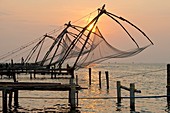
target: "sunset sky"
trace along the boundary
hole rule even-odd
[[[106,0],[49,0],[0,0],[0,55],[1,55],[28,42],[45,34],[46,33],[63,25],[69,21],[74,21],[103,6],[101,5],[106,4],[106,10],[120,16],[124,17],[136,25],[144,31],[154,43],[154,45],[148,48],[141,53],[135,56],[129,58],[119,59],[113,59],[114,62],[133,62],[156,63],[170,63],[170,1],[168,0]],[[105,22],[102,27],[105,27],[110,23]],[[110,29],[107,29],[107,32],[110,33]]]

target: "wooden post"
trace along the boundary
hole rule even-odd
[[[119,81],[117,81],[117,104],[119,105],[121,102],[121,82]]]
[[[18,90],[14,90],[14,105],[15,109],[19,107],[18,96]]]
[[[99,71],[99,87],[101,90],[101,71]]]
[[[136,84],[132,83],[130,85],[130,105],[131,111],[135,111],[135,85]]]
[[[11,89],[9,92],[9,101],[8,106],[10,110],[12,107],[12,101],[13,91]]]
[[[72,68],[69,68],[72,80],[73,78],[74,80],[74,68],[70,67]]]
[[[7,113],[7,91],[8,90],[4,89],[2,91],[2,99],[3,97],[2,102],[3,106],[2,104],[3,108],[3,113]]]
[[[14,63],[12,58],[11,61],[11,65],[13,68],[13,63]]]
[[[51,75],[51,79],[53,79],[53,70],[54,68],[52,66]]]
[[[30,73],[30,79],[32,79],[32,73]]]
[[[170,106],[170,64],[167,64],[167,103],[169,109]]]
[[[105,71],[106,77],[107,89],[109,89],[109,76],[108,71]]]
[[[15,72],[12,72],[12,74],[14,82],[17,82],[16,77],[16,76]]]
[[[78,85],[78,75],[76,75],[76,85]]]
[[[91,68],[89,68],[89,86],[91,86]]]
[[[73,79],[71,77],[70,81],[71,89],[70,87],[69,94],[69,101],[71,108],[71,109],[75,109],[76,105],[75,100],[76,86],[74,82],[73,84]]]
[[[34,70],[34,79],[36,79],[36,70]]]

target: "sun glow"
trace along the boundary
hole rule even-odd
[[[93,24],[89,24],[91,25],[86,29],[90,31],[92,28],[92,32],[96,32],[95,31],[96,26],[93,27]]]

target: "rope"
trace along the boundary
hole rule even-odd
[[[147,99],[148,98],[163,98],[170,97],[170,95],[155,95],[157,96],[153,95],[155,96],[142,96],[130,97],[124,96],[126,97],[121,97],[121,99],[125,99],[136,98],[136,99],[143,98]],[[62,97],[20,97],[18,98],[25,99],[68,99],[70,98]],[[117,99],[117,97],[80,97],[77,99],[83,99],[81,100],[88,99]],[[0,97],[2,97],[1,95]]]

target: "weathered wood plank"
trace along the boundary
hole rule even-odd
[[[0,82],[0,90],[8,89],[9,90],[44,90],[59,91],[69,91],[71,89],[71,85],[69,84],[53,83],[38,83],[34,82],[36,83],[32,82],[34,83],[30,82]],[[76,88],[77,90],[81,89],[81,87],[77,85],[76,84]]]

